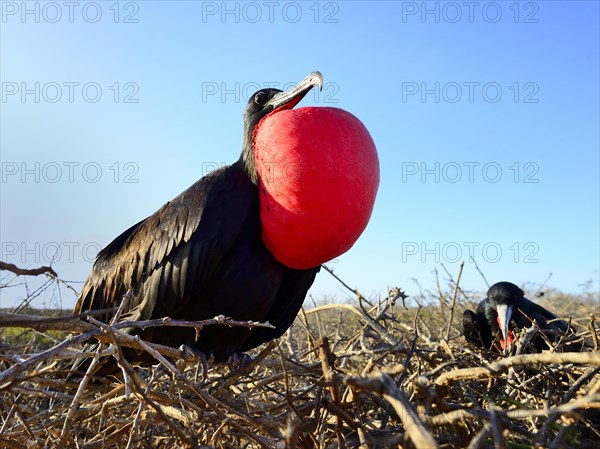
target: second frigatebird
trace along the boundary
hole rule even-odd
[[[515,331],[531,327],[534,319],[539,328],[551,341],[555,341],[557,336],[563,335],[569,331],[570,325],[548,310],[526,298],[523,291],[513,283],[507,282],[498,282],[490,287],[487,293],[487,297],[478,304],[476,313],[470,310],[466,310],[463,315],[463,329],[466,339],[475,344],[490,349],[495,347],[507,352],[515,338]],[[544,338],[539,336],[533,342],[537,352],[549,348]]]
[[[135,331],[145,340],[175,347],[185,345],[206,356],[222,361],[280,336],[290,327],[320,267],[318,263],[305,269],[290,268],[276,259],[263,243],[260,196],[261,182],[256,162],[255,136],[258,125],[264,118],[292,108],[314,87],[322,87],[322,75],[315,71],[296,86],[285,92],[270,88],[258,90],[249,100],[244,113],[244,129],[242,153],[238,161],[208,174],[150,216],[125,231],[100,252],[75,306],[74,313],[117,307],[128,291],[130,299],[120,319],[137,321],[165,317],[176,319],[201,320],[223,315],[237,320],[268,321],[275,329],[207,326],[197,334],[193,328],[173,327],[151,328]],[[352,189],[364,189],[370,182],[373,202],[379,178],[360,183],[349,178],[348,194],[352,195]],[[368,220],[373,206],[363,208]],[[323,188],[339,188],[339,184],[324,184]],[[113,315],[109,314],[99,317],[107,323]],[[359,235],[365,224],[354,224]],[[350,216],[345,226],[354,226]],[[372,164],[378,169],[376,155]]]

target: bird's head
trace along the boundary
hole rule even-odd
[[[502,348],[505,352],[510,349],[511,344],[514,339],[514,335],[510,327],[510,322],[513,312],[519,301],[523,299],[524,293],[519,287],[512,283],[504,281],[495,284],[490,287],[487,293],[488,305],[486,308],[486,316],[490,322],[497,322],[499,328],[502,333],[502,339],[500,343]]]
[[[303,80],[295,86],[287,91],[283,91],[273,88],[267,88],[259,90],[251,96],[247,104],[244,114],[244,138],[242,156],[246,169],[252,181],[256,184],[258,181],[258,176],[255,164],[255,159],[253,149],[253,143],[255,130],[260,121],[268,115],[280,111],[294,108],[313,87],[318,87],[322,89],[323,80],[320,72],[316,71],[310,74]]]
[[[258,189],[263,242],[274,258],[288,268],[299,269],[313,268],[346,252],[356,241],[366,227],[372,212],[379,183],[379,162],[374,142],[365,126],[353,115],[339,108],[325,107],[295,107],[313,87],[322,87],[322,75],[314,71],[290,90],[262,89],[250,98],[244,114],[245,125],[242,161],[245,171]]]

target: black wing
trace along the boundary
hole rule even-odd
[[[207,175],[149,217],[124,232],[99,253],[91,274],[85,284],[75,307],[74,314],[94,309],[114,308],[119,305],[124,294],[129,291],[133,295],[121,319],[141,320],[172,315],[186,305],[192,298],[192,294],[202,289],[236,240],[252,203],[253,187],[239,162]],[[101,317],[105,321],[110,319],[111,314]]]
[[[463,332],[466,339],[472,343],[481,347],[490,348],[493,341],[492,331],[483,313],[475,313],[470,310],[465,310],[463,313]]]
[[[531,327],[531,320],[535,320],[542,330],[543,329],[556,330],[565,333],[568,331],[569,327],[568,323],[560,319],[557,315],[541,306],[525,298],[521,298],[515,307],[523,312],[526,316],[513,311],[518,326],[523,327]]]

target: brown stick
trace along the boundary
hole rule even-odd
[[[88,312],[74,316],[53,317],[51,318],[19,314],[4,313],[0,311],[0,327],[28,327],[42,332],[49,330],[59,330],[67,332],[85,332],[97,329],[97,327],[91,324],[80,320],[79,318],[103,313],[113,309],[103,309],[105,310]],[[199,321],[179,320],[175,320],[169,317],[158,319],[139,321],[124,321],[110,325],[115,329],[134,328],[141,328],[166,326],[175,327],[193,327],[199,329],[211,325],[224,325],[232,327],[245,327],[251,329],[257,327],[274,328],[274,326],[268,323],[262,323],[251,321],[241,321],[233,320],[222,315],[210,319]]]
[[[445,336],[446,340],[448,340],[451,329],[454,313],[456,300],[459,289],[459,285],[463,270],[464,266],[464,259],[460,265],[457,279],[453,295],[450,306],[450,314],[447,327]]]
[[[32,269],[23,269],[16,266],[16,265],[0,261],[0,270],[10,271],[18,276],[20,275],[35,276],[46,273],[58,278],[58,274],[54,271],[52,267],[47,266],[43,266],[38,268]]]
[[[411,439],[415,446],[419,448],[437,449],[438,445],[434,439],[402,393],[388,374],[380,372],[362,376],[349,376],[344,379],[345,384],[354,386],[358,388],[376,393],[384,397],[390,403],[397,413],[403,423],[407,436]]]
[[[368,325],[385,339],[390,344],[394,346],[398,345],[399,342],[390,332],[368,315],[354,306],[349,304],[328,304],[305,311],[306,314],[316,313],[322,310],[333,309],[342,309],[350,311],[364,320]]]
[[[573,352],[569,353],[555,353],[545,352],[540,354],[531,354],[517,355],[497,361],[485,367],[465,368],[442,373],[435,381],[435,385],[442,386],[447,384],[453,381],[467,379],[485,379],[494,377],[514,366],[534,364],[538,363],[547,364],[579,364],[600,365],[600,353],[585,352],[577,353]]]
[[[319,345],[319,354],[324,378],[326,382],[331,382],[334,376],[334,372],[332,366],[333,356],[330,349],[329,342],[327,337],[323,337]],[[346,447],[343,435],[343,420],[338,413],[336,415],[337,420],[336,433],[338,441],[338,446],[340,449]],[[340,404],[340,396],[339,391],[336,385],[330,385],[329,389],[332,396],[333,404],[339,408]]]
[[[541,409],[520,409],[501,412],[496,408],[496,414],[501,414],[510,419],[528,419],[539,416],[545,417],[550,416],[570,413],[580,409],[589,408],[600,408],[600,394],[590,394],[582,397],[570,402],[553,407]],[[457,422],[472,419],[479,419],[477,418],[489,419],[491,414],[486,411],[479,409],[459,409],[446,413],[429,417],[425,421],[432,426],[438,426],[451,425]]]
[[[31,355],[29,358],[21,360],[0,374],[0,383],[7,381],[27,368],[56,355],[68,347],[95,338],[103,342],[112,342],[112,337],[99,327],[67,316],[64,320],[40,321],[39,317],[31,317],[24,315],[18,315],[16,320],[11,321],[12,314],[0,313],[0,327],[30,327],[34,329],[59,330],[74,332],[84,332],[77,336],[68,338],[55,346],[43,352]],[[242,322],[228,319],[222,316],[218,316],[213,319],[194,322],[190,321],[165,319],[141,321],[126,321],[114,324],[107,328],[117,331],[124,328],[158,326],[179,326],[200,328],[207,325],[222,325],[248,327],[272,327],[271,325],[252,322]],[[175,348],[154,343],[146,344],[164,356],[195,362],[196,356],[188,351],[182,351]],[[140,340],[123,338],[123,334],[117,334],[116,337],[118,345],[145,350],[147,346],[141,344]]]

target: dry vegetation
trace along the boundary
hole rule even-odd
[[[507,357],[467,345],[459,331],[464,307],[473,308],[479,297],[472,297],[449,278],[446,286],[410,299],[415,307],[404,307],[404,294],[395,288],[378,301],[368,300],[355,291],[355,299],[347,304],[332,304],[303,309],[288,334],[251,354],[253,362],[237,367],[209,363],[207,374],[191,354],[143,343],[124,332],[123,325],[104,326],[88,316],[80,319],[46,318],[0,313],[0,447],[157,448],[193,447],[202,448],[466,448],[593,448],[600,438],[600,325],[592,315],[598,312],[598,296],[591,295],[567,296],[548,291],[541,300],[560,314],[569,317],[578,331],[542,354],[527,354],[527,345],[516,347],[516,353]],[[97,356],[100,351],[119,359],[122,369],[120,377],[84,380],[66,377],[71,364],[76,358]],[[156,358],[156,366],[134,367],[122,357],[122,346],[134,346],[151,352]],[[97,351],[82,352],[83,343],[98,338],[103,342]],[[534,327],[519,340],[524,343],[536,331]],[[221,318],[204,324],[224,323]]]

